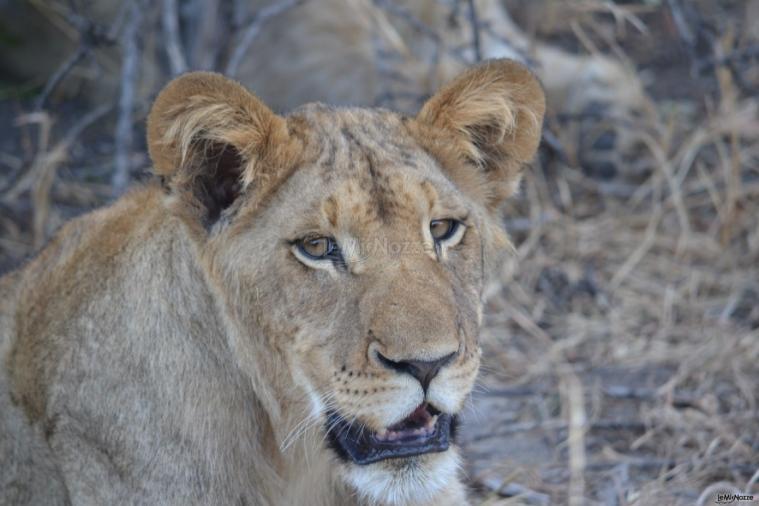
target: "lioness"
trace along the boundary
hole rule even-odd
[[[0,280],[0,342],[4,368],[0,385],[0,504],[460,505],[468,501],[458,474],[460,459],[454,439],[456,417],[473,385],[479,364],[478,328],[482,315],[481,296],[485,276],[509,241],[499,226],[498,205],[516,189],[524,163],[532,158],[539,142],[545,103],[540,85],[524,66],[508,60],[493,60],[466,71],[431,98],[414,118],[386,111],[306,105],[284,117],[276,115],[240,85],[215,73],[188,73],[171,82],[158,97],[148,118],[148,144],[157,180],[130,192],[111,206],[71,221],[29,265]]]

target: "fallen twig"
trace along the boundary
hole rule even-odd
[[[475,482],[475,486],[480,486],[488,491],[503,497],[516,497],[531,505],[542,506],[547,506],[552,503],[550,496],[533,490],[526,486],[515,482],[506,482],[494,476],[489,476]]]

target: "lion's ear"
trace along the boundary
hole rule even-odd
[[[288,131],[285,119],[276,115],[241,85],[218,74],[207,72],[192,72],[178,77],[167,85],[158,96],[150,112],[147,123],[148,146],[155,173],[165,179],[172,190],[191,200],[207,224],[214,222],[248,186],[259,180],[271,179],[267,171],[276,170],[277,158],[288,141]]]
[[[466,163],[447,168],[454,181],[483,200],[490,209],[495,208],[506,198],[513,194],[518,186],[524,164],[532,159],[540,141],[545,105],[545,98],[541,85],[526,67],[514,61],[502,59],[488,61],[469,69],[452,81],[426,102],[416,118],[419,124],[433,127],[426,136],[438,138],[432,144]]]

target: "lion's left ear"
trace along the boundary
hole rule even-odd
[[[295,152],[286,119],[275,114],[243,86],[219,74],[207,72],[192,72],[174,79],[159,94],[149,114],[147,128],[148,146],[155,173],[165,179],[172,190],[180,195],[183,201],[191,203],[205,226],[212,224],[226,208],[230,207],[241,193],[251,186],[259,190],[281,179]]]
[[[480,198],[491,210],[516,191],[525,163],[531,160],[536,151],[541,137],[542,123],[545,110],[545,98],[541,85],[525,66],[514,61],[502,59],[485,62],[464,72],[427,101],[416,118],[418,137],[431,150],[447,158],[454,157],[459,162],[444,168],[455,182],[465,190]]]

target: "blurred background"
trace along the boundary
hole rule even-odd
[[[309,101],[386,107],[412,113],[440,85],[468,65],[491,56],[517,58],[531,66],[547,89],[548,109],[540,155],[526,175],[522,192],[508,204],[503,217],[517,250],[488,288],[483,370],[467,411],[461,436],[468,459],[466,474],[477,504],[584,505],[716,504],[716,493],[759,493],[759,1],[653,0],[639,1],[377,0],[0,0],[0,273],[9,270],[39,249],[65,220],[110,202],[151,172],[144,139],[144,121],[152,99],[170,77],[192,69],[216,70],[238,79],[280,113]]]

